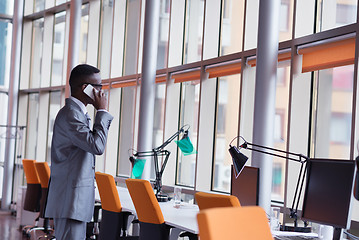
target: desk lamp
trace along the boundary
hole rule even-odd
[[[163,149],[183,132],[183,136],[181,140],[185,140],[186,143],[184,147],[179,146],[181,150],[187,153],[185,148],[195,152],[193,145],[191,148],[191,143],[189,140],[188,135],[189,125],[184,125],[161,145],[158,147],[154,148],[150,151],[139,151],[133,150],[132,156],[130,156],[130,161],[133,162],[135,158],[153,157],[154,161],[155,172],[156,176],[155,177],[154,188],[156,197],[159,202],[164,202],[168,201],[168,195],[161,191],[162,187],[162,176],[168,160],[170,155],[170,151]],[[165,156],[165,158],[160,168],[158,162],[158,157]]]
[[[238,177],[244,167],[245,164],[248,159],[249,158],[239,151],[242,149],[247,149],[252,151],[261,152],[261,153],[286,159],[293,161],[300,162],[301,166],[296,186],[295,193],[290,211],[290,217],[294,219],[294,229],[287,226],[283,226],[283,230],[288,231],[306,232],[311,230],[305,227],[304,228],[298,227],[297,220],[297,211],[304,182],[305,174],[306,164],[309,158],[301,154],[294,153],[273,148],[259,145],[247,142],[242,136],[237,136],[230,142],[229,147],[229,152],[232,158],[233,163],[235,171],[236,178]],[[239,138],[244,141],[238,148],[231,145],[234,140]],[[279,153],[286,154],[286,156],[281,155]],[[306,221],[304,225],[307,225]]]

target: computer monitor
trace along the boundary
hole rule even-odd
[[[243,169],[240,175],[236,179],[235,172],[232,165],[231,191],[231,195],[232,195],[236,196],[239,200],[242,206],[249,206],[258,205],[258,199],[259,179],[259,168],[246,166]]]
[[[355,167],[355,161],[347,160],[317,159],[310,159],[308,162],[306,187],[304,196],[302,214],[302,219],[307,221],[314,222],[321,224],[333,226],[336,232],[342,228],[347,229],[350,227],[350,211],[353,192],[353,187]]]

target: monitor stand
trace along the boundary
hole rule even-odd
[[[341,228],[333,227],[334,228],[333,233],[333,240],[340,240],[342,230]]]

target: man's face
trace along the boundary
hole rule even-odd
[[[102,89],[101,80],[101,78],[100,73],[95,73],[87,77],[86,82],[86,84],[91,84],[95,89],[99,91],[100,90]]]

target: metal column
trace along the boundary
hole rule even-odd
[[[278,51],[279,20],[280,6],[281,0],[260,0],[259,9],[258,37],[257,50],[257,57],[256,78],[255,93],[254,114],[253,143],[265,146],[273,146],[275,109],[276,93],[276,83]],[[272,175],[272,157],[268,155],[256,152],[252,153],[252,165],[260,168],[259,197],[259,205],[268,213],[270,213],[271,199]]]
[[[11,62],[9,87],[8,104],[8,109],[7,126],[15,126],[17,122],[18,95],[19,89],[20,56],[21,52],[22,25],[23,23],[23,0],[18,0],[14,2],[13,27],[12,37],[11,56]],[[12,188],[14,167],[15,155],[15,143],[16,139],[11,137],[12,135],[16,135],[17,128],[9,128],[6,134],[6,143],[4,164],[3,187],[1,207],[4,210],[8,210],[10,207],[12,195]]]
[[[70,96],[70,90],[69,83],[68,83],[71,71],[79,62],[79,49],[80,43],[81,25],[82,5],[82,1],[76,0],[71,0],[70,9],[70,22],[69,37],[68,41],[69,45],[68,47],[67,66],[67,70],[65,92],[65,96],[68,97]]]
[[[154,147],[152,142],[155,95],[155,81],[157,57],[157,51],[159,28],[159,20],[160,0],[146,0],[145,12],[143,50],[142,69],[141,89],[140,96],[139,123],[137,151],[149,151]],[[145,180],[150,178],[150,167],[152,163],[147,160],[142,176]]]

